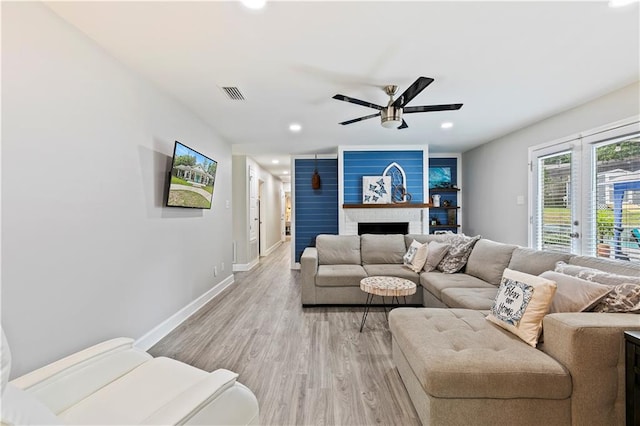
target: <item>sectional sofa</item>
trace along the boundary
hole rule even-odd
[[[361,277],[373,275],[393,275],[410,279],[418,284],[418,291],[411,302],[423,304],[424,308],[401,308],[393,310],[389,316],[394,362],[423,424],[472,424],[565,425],[612,425],[625,423],[623,330],[640,330],[640,315],[624,313],[566,312],[549,314],[544,317],[542,342],[534,348],[507,331],[486,320],[486,314],[493,304],[505,268],[536,275],[555,268],[558,261],[575,268],[588,267],[637,279],[640,275],[640,265],[597,258],[539,251],[481,239],[474,245],[464,269],[452,275],[436,271],[415,273],[402,265],[402,254],[414,239],[423,243],[448,237],[431,235],[399,235],[323,236],[317,238],[315,248],[307,248],[301,257],[302,301],[303,305],[364,303],[366,295],[358,288]]]

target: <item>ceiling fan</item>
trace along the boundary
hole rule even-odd
[[[334,95],[333,98],[339,100],[360,105],[379,110],[378,113],[369,115],[339,123],[345,125],[375,117],[381,116],[381,125],[386,128],[394,128],[403,129],[409,127],[401,115],[411,113],[441,111],[452,110],[459,110],[463,104],[453,104],[435,105],[406,107],[407,104],[429,85],[435,80],[427,77],[419,77],[413,84],[408,87],[403,94],[395,100],[393,98],[397,91],[397,85],[388,85],[384,87],[384,91],[391,98],[385,107],[339,94]]]

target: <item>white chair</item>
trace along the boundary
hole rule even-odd
[[[119,338],[101,343],[50,364],[7,383],[10,371],[11,356],[4,333],[2,333],[2,396],[1,401],[3,425],[41,424],[108,425],[160,424],[167,425],[258,425],[258,401],[249,389],[236,381],[238,374],[222,369],[209,373],[175,360],[163,357],[154,358],[146,352],[133,347],[133,339]]]

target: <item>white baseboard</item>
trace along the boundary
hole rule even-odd
[[[235,272],[243,272],[251,270],[251,269],[259,264],[259,259],[255,259],[251,262],[246,264],[233,264],[232,267],[232,271]]]
[[[264,255],[265,256],[267,256],[274,252],[282,243],[282,241],[278,241],[268,249],[266,251]]]
[[[184,307],[141,337],[134,342],[134,346],[146,351],[158,342],[203,306],[234,282],[234,275],[232,274],[202,295]]]

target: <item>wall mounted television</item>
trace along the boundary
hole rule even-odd
[[[168,189],[167,206],[172,207],[211,209],[217,166],[217,161],[213,160],[177,141],[175,143],[171,169]]]

